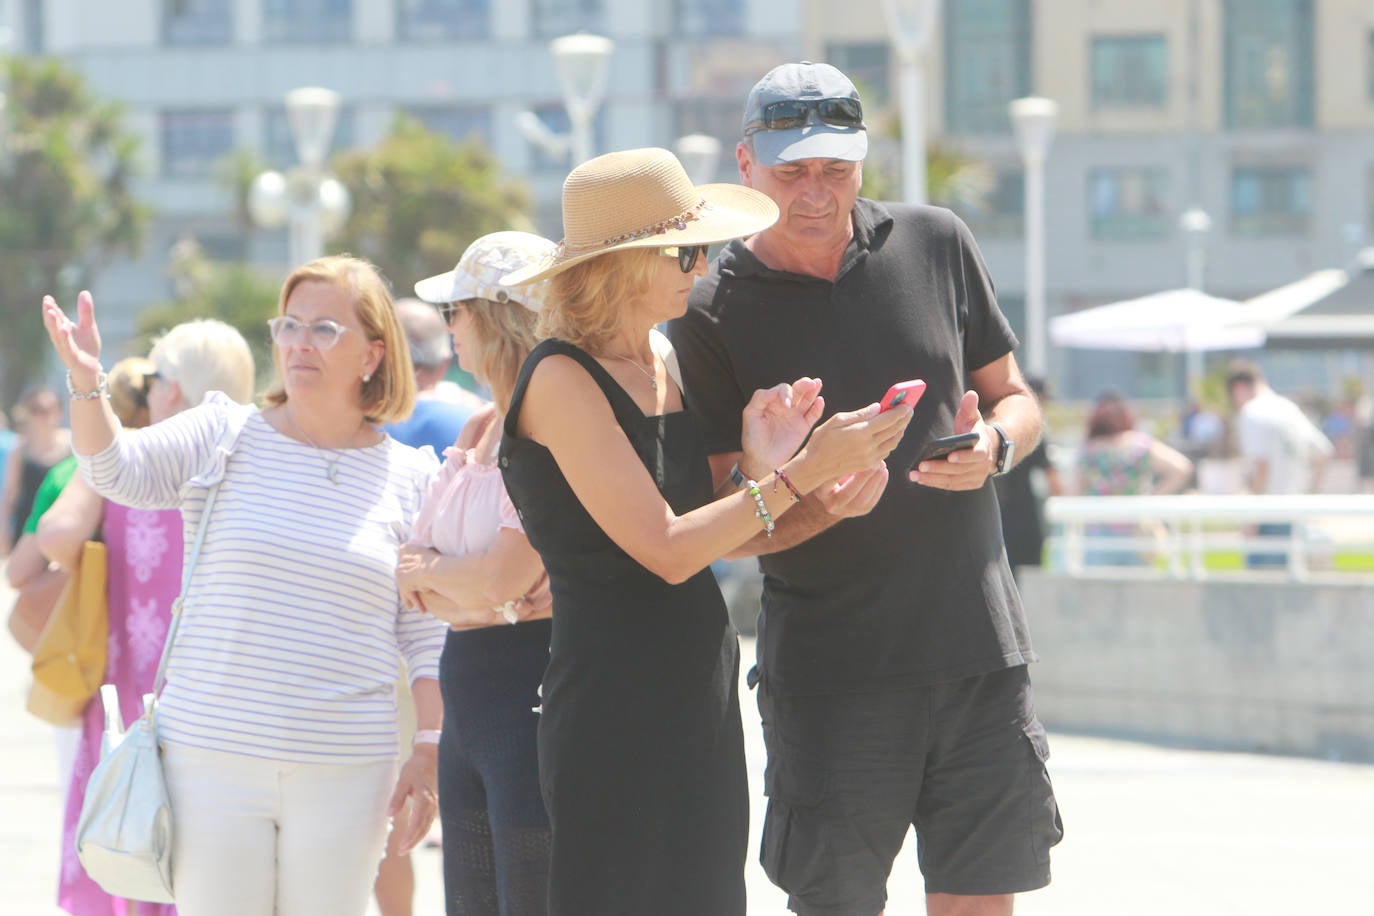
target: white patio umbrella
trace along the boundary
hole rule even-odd
[[[1091,308],[1051,319],[1049,328],[1051,340],[1057,345],[1072,348],[1191,353],[1213,350],[1246,349],[1261,346],[1266,338],[1263,328],[1252,322],[1252,314],[1245,304],[1212,296],[1190,288],[1182,288]]]

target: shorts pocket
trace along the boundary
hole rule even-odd
[[[1051,847],[1059,843],[1063,836],[1063,826],[1046,763],[1050,756],[1047,737],[1043,726],[1036,716],[1021,727],[1033,754],[1031,778],[1031,790],[1028,794],[1030,835],[1036,863],[1048,863]]]
[[[790,894],[802,897],[819,885],[825,875],[827,858],[827,839],[819,807],[825,796],[828,779],[824,769],[776,754],[771,751],[765,773],[765,793],[769,798],[762,834],[760,862],[770,881]]]

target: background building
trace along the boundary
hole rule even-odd
[[[745,93],[763,71],[794,54],[800,27],[796,2],[778,0],[122,0],[0,0],[0,24],[7,11],[14,54],[55,56],[84,73],[96,94],[125,103],[131,128],[143,136],[147,167],[140,193],[157,211],[142,257],[107,269],[98,286],[103,326],[111,343],[128,337],[136,308],[171,296],[164,265],[176,240],[193,235],[210,254],[285,267],[285,231],[255,231],[247,244],[233,217],[232,195],[217,166],[235,149],[253,150],[275,169],[296,161],[282,99],[299,86],[327,86],[343,97],[333,149],[372,145],[385,134],[398,111],[456,139],[477,136],[493,151],[508,173],[527,179],[534,193],[538,228],[556,238],[562,234],[558,201],[567,166],[527,140],[517,125],[517,113],[530,109],[555,131],[567,131],[568,122],[548,41],[583,30],[613,38],[607,96],[594,126],[597,151],[653,145],[670,146],[682,134],[704,131],[734,140]],[[721,157],[720,174],[733,176],[733,157]]]
[[[120,0],[1,0],[18,54],[54,55],[85,72],[98,94],[125,102],[148,159],[143,192],[158,214],[141,258],[109,269],[99,285],[111,339],[128,335],[137,306],[168,297],[165,258],[177,239],[193,234],[210,253],[284,267],[285,233],[257,231],[246,242],[215,164],[236,148],[252,150],[278,169],[295,160],[282,98],[298,85],[325,85],[343,96],[334,148],[372,145],[402,110],[454,138],[479,136],[509,172],[531,183],[539,230],[559,235],[558,194],[568,162],[551,157],[521,134],[516,114],[528,108],[556,131],[569,126],[548,41],[575,31],[603,34],[614,40],[607,95],[594,130],[597,150],[663,144],[700,131],[723,141],[716,177],[731,181],[742,99],[757,77],[780,61],[803,57],[834,62],[861,82],[874,125],[895,123],[897,66],[878,0]],[[1344,266],[1374,230],[1374,6],[1366,0],[1163,0],[1150,3],[1073,0],[927,0],[939,7],[925,65],[927,138],[986,163],[984,194],[956,206],[976,231],[1011,319],[1024,332],[1023,173],[1007,110],[1009,100],[1034,93],[1057,100],[1060,118],[1046,168],[1048,315],[1185,284],[1188,246],[1201,244],[1208,292],[1242,299],[1324,267]],[[1062,394],[1089,396],[1106,383],[1141,395],[1167,395],[1178,385],[1178,366],[1165,355],[1051,351],[1050,371]],[[875,141],[871,171],[897,172],[896,137]],[[1211,231],[1190,237],[1178,220],[1191,207],[1210,215]]]
[[[1090,0],[943,0],[926,62],[928,136],[984,159],[995,177],[983,207],[966,211],[999,287],[1001,302],[1021,330],[1024,287],[1022,167],[1007,111],[1010,100],[1034,94],[1057,100],[1060,118],[1046,168],[1048,314],[1053,314],[1185,285],[1188,235],[1179,225],[1181,213],[1196,206],[1211,216],[1211,230],[1202,238],[1207,291],[1241,300],[1325,267],[1347,267],[1364,240],[1374,239],[1374,5],[1365,0],[1181,0],[1130,3]],[[879,0],[844,2],[804,0],[802,12],[804,54],[833,61],[895,97],[896,68]],[[1142,394],[1166,394],[1177,381],[1173,361],[1156,355],[1051,351],[1051,373],[1066,393],[1089,396],[1106,383]]]

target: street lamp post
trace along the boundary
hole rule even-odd
[[[322,256],[325,237],[342,226],[350,210],[350,197],[345,186],[327,173],[325,162],[340,105],[338,94],[327,88],[309,87],[292,90],[286,97],[287,118],[299,164],[284,174],[273,170],[258,175],[250,190],[249,209],[260,226],[273,227],[288,223],[288,259],[292,268]]]
[[[1186,271],[1185,275],[1187,287],[1200,291],[1204,290],[1206,257],[1205,246],[1205,238],[1211,227],[1211,218],[1205,210],[1195,206],[1183,212],[1179,218],[1179,227],[1184,234],[1186,247],[1185,258]]]
[[[1030,373],[1043,378],[1047,372],[1046,317],[1044,169],[1057,117],[1057,104],[1052,100],[1040,97],[1025,97],[1010,102],[1010,112],[1025,171],[1024,227],[1026,241],[1025,284],[1028,355],[1027,364]]]
[[[1195,205],[1179,215],[1179,226],[1185,237],[1186,250],[1185,254],[1186,282],[1189,288],[1202,292],[1205,285],[1206,252],[1205,247],[1206,234],[1211,230],[1211,219],[1208,213]],[[1185,351],[1185,390],[1202,377],[1204,368],[1204,360],[1201,350],[1191,349]]]
[[[554,58],[570,128],[567,135],[552,132],[532,111],[519,112],[518,124],[527,139],[541,147],[553,157],[571,156],[570,166],[575,166],[595,156],[593,125],[595,115],[603,100],[606,88],[609,60],[614,48],[613,40],[604,37],[586,34],[573,34],[551,40],[549,47]]]
[[[900,101],[902,141],[903,198],[910,203],[925,203],[927,199],[927,180],[924,115],[925,90],[924,71],[924,56],[938,4],[937,0],[882,0],[882,6],[889,32],[900,62]]]
[[[711,182],[715,176],[721,149],[721,142],[713,136],[702,134],[690,134],[679,137],[674,146],[675,153],[694,184],[703,184]]]

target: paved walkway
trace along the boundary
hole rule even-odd
[[[1374,887],[1374,766],[1167,748],[1119,741],[1052,734],[1052,771],[1068,834],[1054,854],[1055,884],[1019,899],[1016,911],[1023,916],[1279,916],[1370,912]],[[0,635],[0,891],[2,916],[56,916],[53,903],[60,813],[50,729],[22,712],[27,660],[5,633]],[[924,910],[912,842],[899,858],[891,885],[887,916],[919,916]],[[416,913],[420,916],[439,916],[443,913],[437,850],[421,850],[414,855],[419,882]],[[762,818],[761,780],[763,753],[750,693],[745,706],[751,784],[754,789],[753,850]],[[750,916],[785,916],[785,901],[752,859],[749,864]],[[0,611],[8,612],[12,595],[0,585]]]

